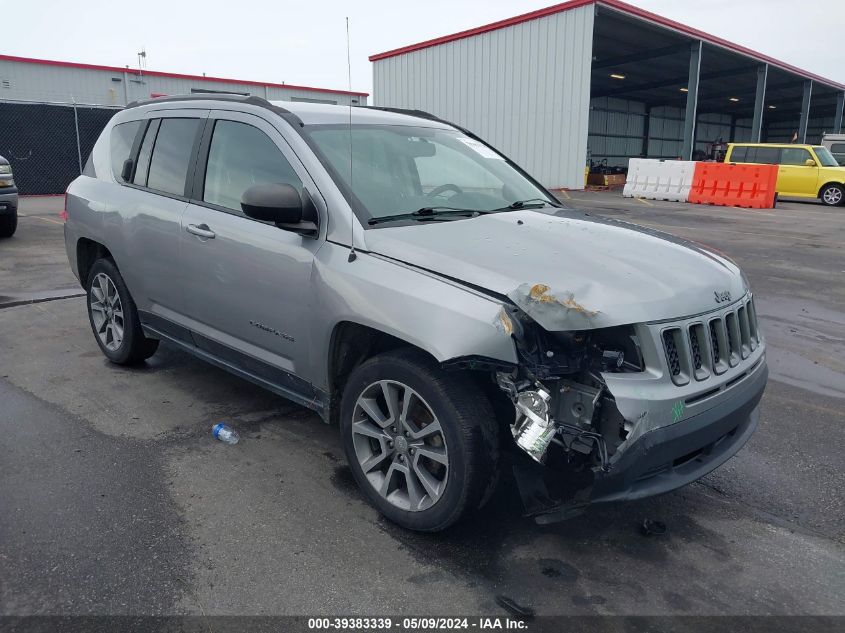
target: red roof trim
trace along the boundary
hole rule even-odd
[[[157,71],[151,71],[143,70],[144,75],[159,77],[196,80],[197,81],[222,82],[243,85],[254,85],[295,90],[300,90],[357,96],[370,96],[365,92],[342,90],[337,90],[290,84],[284,84],[236,79],[223,78]],[[136,69],[62,61],[31,58],[0,54],[0,61],[6,61],[37,64],[41,65],[105,71],[116,73],[126,73],[139,76],[140,71]]]
[[[592,4],[603,6],[663,26],[704,41],[751,57],[779,68],[839,89],[845,90],[845,85],[806,71],[794,66],[734,43],[618,0],[572,0],[556,5],[453,34],[432,39],[370,56],[368,60],[372,62],[470,37]]]
[[[571,0],[563,3],[485,25],[453,34],[432,39],[415,44],[372,55],[368,58],[371,62],[462,39],[511,26],[594,3],[596,0]]]

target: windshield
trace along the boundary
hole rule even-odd
[[[504,208],[518,201],[541,199],[540,203],[555,204],[544,191],[534,184],[497,153],[482,143],[454,130],[409,126],[353,125],[351,129],[346,125],[323,125],[304,128],[314,148],[363,222],[370,220],[437,207],[485,211]],[[353,149],[350,174],[350,136]]]
[[[836,167],[840,165],[833,156],[828,149],[822,146],[814,146],[813,149],[822,166],[829,167]]]

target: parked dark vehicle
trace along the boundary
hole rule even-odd
[[[18,191],[14,181],[11,165],[3,156],[0,156],[0,238],[5,238],[10,237],[16,232],[17,226]]]
[[[135,363],[153,355],[161,339],[318,412],[326,422],[338,423],[351,471],[367,498],[392,521],[414,530],[439,531],[485,503],[496,484],[502,451],[511,452],[527,513],[546,523],[564,518],[588,504],[638,498],[666,492],[700,478],[732,457],[753,433],[767,376],[764,344],[747,279],[727,256],[670,235],[564,208],[555,197],[504,156],[466,130],[425,113],[206,96],[164,98],[128,106],[106,126],[83,173],[68,187],[65,238],[70,265],[87,291],[90,323],[103,354],[116,364]],[[575,500],[555,497],[554,482],[576,480],[584,483]]]

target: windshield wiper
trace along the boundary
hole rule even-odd
[[[462,208],[443,206],[433,206],[431,207],[424,207],[413,212],[392,215],[380,217],[375,217],[368,220],[368,225],[373,225],[385,222],[404,220],[424,220],[436,217],[463,216],[473,216],[484,212],[474,209]]]
[[[385,222],[405,220],[424,220],[437,217],[464,216],[471,217],[510,210],[537,208],[547,206],[560,207],[546,198],[535,198],[515,201],[504,207],[486,210],[441,206],[424,207],[413,212],[380,217],[375,217],[368,220],[369,226]]]
[[[513,202],[506,207],[497,210],[513,209],[512,210],[527,208],[539,208],[546,205],[553,206],[560,206],[547,199],[543,198],[532,198],[534,199],[518,200]]]

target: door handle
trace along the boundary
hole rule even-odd
[[[191,224],[187,225],[186,230],[190,233],[206,239],[213,239],[216,235],[213,231],[209,229],[208,225],[203,223],[199,225]]]

